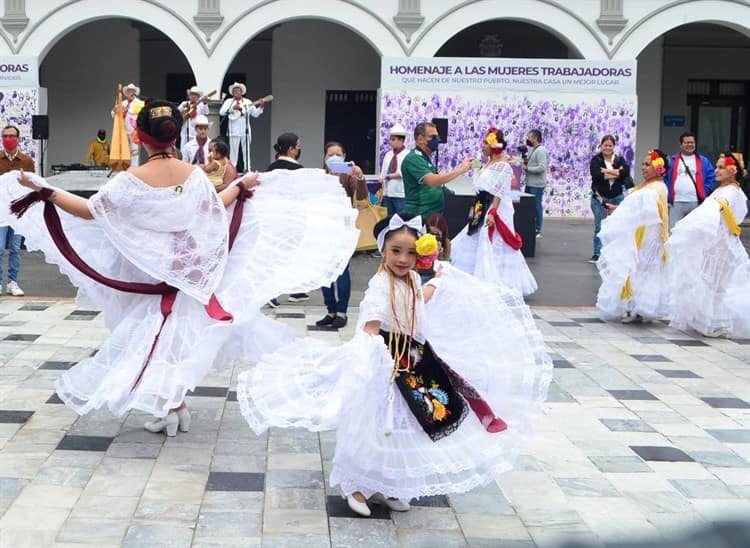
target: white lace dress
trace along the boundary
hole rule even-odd
[[[468,235],[468,225],[451,241],[451,259],[454,266],[481,279],[495,283],[502,283],[514,288],[524,295],[533,294],[537,289],[537,283],[526,262],[521,251],[511,248],[496,230],[491,242],[489,236],[489,228],[485,225],[473,234]],[[492,195],[500,198],[498,215],[511,231],[515,232],[513,217],[514,213],[511,191],[511,182],[514,172],[507,162],[498,162],[483,170],[473,183],[476,192],[485,191]]]
[[[115,416],[136,408],[160,417],[181,403],[187,391],[195,387],[210,368],[230,363],[236,358],[253,359],[293,339],[292,329],[261,314],[260,309],[268,299],[282,293],[311,290],[332,283],[347,264],[358,238],[353,210],[337,179],[319,170],[280,171],[261,175],[261,184],[245,205],[242,222],[232,250],[228,250],[228,225],[234,206],[227,211],[205,174],[197,168],[180,186],[154,189],[127,171],[116,176],[87,202],[94,221],[82,220],[59,210],[62,226],[73,248],[87,264],[106,277],[129,282],[166,283],[180,290],[155,345],[154,341],[162,322],[161,297],[121,292],[102,285],[81,273],[55,247],[42,216],[42,204],[33,205],[20,220],[10,214],[7,206],[0,209],[0,224],[9,224],[25,235],[29,250],[42,250],[48,263],[56,264],[78,289],[78,304],[103,311],[111,334],[97,353],[62,374],[55,385],[59,398],[81,415],[106,404]],[[29,192],[17,183],[18,171],[0,176],[0,202],[7,204]],[[232,318],[229,322],[210,318],[205,307],[213,295]],[[153,353],[148,366],[144,368],[153,345]]]
[[[668,236],[668,215],[663,183],[657,181],[631,192],[619,206],[603,221],[599,237],[602,243],[602,249],[597,265],[602,281],[598,294],[596,306],[605,320],[618,320],[627,313],[641,316],[646,319],[660,319],[668,313],[667,256],[665,246]]]
[[[738,235],[731,232],[722,208],[726,203],[736,224],[741,224],[748,212],[746,194],[735,185],[728,185],[717,189],[696,209],[675,225],[667,247],[670,259],[669,269],[670,313],[671,325],[679,329],[692,328],[705,335],[722,334],[740,337],[750,337],[750,263],[747,252]]]
[[[336,444],[329,484],[340,486],[345,495],[361,490],[367,497],[377,492],[406,500],[421,496],[469,491],[511,468],[531,428],[531,421],[541,410],[552,374],[551,363],[530,311],[516,291],[479,280],[447,265],[440,286],[427,304],[423,306],[421,290],[416,305],[417,327],[414,339],[427,339],[438,356],[471,385],[508,425],[506,432],[488,433],[475,414],[469,413],[453,433],[434,441],[425,433],[399,390],[391,382],[393,360],[382,337],[365,334],[363,327],[367,321],[379,321],[383,330],[398,331],[398,324],[404,325],[412,309],[398,310],[399,323],[393,320],[387,273],[377,273],[371,280],[361,305],[356,333],[350,341],[336,348],[313,338],[301,339],[266,356],[253,368],[239,375],[237,391],[243,416],[258,435],[270,427],[301,427],[313,431],[336,429]],[[402,302],[407,287],[403,281],[395,281],[396,302]]]

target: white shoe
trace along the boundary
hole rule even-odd
[[[8,281],[6,291],[13,296],[24,296],[25,294],[16,281]]]
[[[348,505],[351,510],[360,515],[366,517],[371,517],[371,511],[369,507],[366,502],[361,502],[357,500],[353,495],[349,495],[345,497]]]
[[[167,436],[172,437],[176,436],[179,422],[178,415],[174,412],[170,412],[165,418],[157,418],[144,424],[144,428],[150,432],[157,433],[165,431]]]
[[[176,412],[178,419],[178,424],[180,432],[188,432],[189,430],[191,418],[190,412],[189,412],[187,407],[183,407]]]
[[[377,493],[370,499],[373,503],[387,506],[390,510],[398,512],[405,512],[410,510],[410,505],[400,499],[391,498],[387,498],[380,493]]]

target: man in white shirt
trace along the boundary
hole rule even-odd
[[[183,116],[183,124],[181,130],[181,137],[180,142],[182,146],[190,141],[195,135],[195,125],[197,118],[201,115],[205,117],[209,115],[209,108],[207,104],[200,100],[204,93],[196,86],[194,86],[188,90],[188,100],[181,103],[178,108]]]
[[[130,166],[135,167],[139,165],[139,144],[136,140],[136,123],[138,114],[145,103],[138,97],[141,89],[132,82],[123,88],[123,92],[125,97],[120,106],[121,110],[120,112],[124,120],[131,155]],[[111,113],[114,118],[115,110]]]
[[[664,181],[668,189],[668,198],[670,205],[670,227],[674,227],[676,223],[687,215],[694,209],[708,196],[715,186],[715,171],[712,162],[706,157],[696,152],[696,136],[691,132],[685,132],[680,137],[680,152],[671,158],[669,168],[665,174]]]
[[[399,213],[403,210],[405,203],[405,195],[404,186],[401,174],[401,165],[408,152],[405,146],[406,130],[402,125],[397,123],[393,125],[389,133],[391,149],[385,155],[382,162],[379,180],[382,185],[383,191],[383,196],[382,205],[387,208],[388,215]]]
[[[194,125],[194,137],[190,140],[182,145],[181,149],[182,159],[184,162],[201,166],[205,165],[209,160],[209,141],[208,137],[209,121],[205,115],[200,115],[195,118]]]
[[[230,98],[225,100],[220,110],[220,116],[228,116],[228,132],[230,148],[230,160],[239,172],[241,167],[244,172],[250,172],[250,154],[251,132],[249,117],[257,118],[263,113],[264,101],[260,100],[259,105],[255,107],[251,101],[243,97],[246,92],[246,86],[240,82],[235,82],[229,86]],[[242,153],[243,166],[238,165],[238,160],[240,149]]]

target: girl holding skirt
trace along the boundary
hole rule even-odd
[[[540,412],[551,377],[551,365],[540,334],[522,297],[511,289],[484,282],[447,265],[422,288],[414,268],[419,255],[437,257],[438,245],[433,235],[422,236],[422,218],[395,215],[378,223],[374,231],[384,262],[369,283],[360,311],[355,337],[337,348],[311,338],[302,339],[263,357],[256,367],[239,375],[238,397],[244,417],[258,435],[270,427],[302,427],[312,431],[337,430],[330,484],[340,486],[353,512],[370,516],[368,501],[387,505],[391,510],[406,511],[413,497],[469,491],[511,468],[529,431],[532,418]]]
[[[477,194],[470,210],[468,224],[452,241],[452,264],[462,270],[489,282],[508,285],[525,296],[537,291],[537,283],[521,252],[522,240],[514,227],[514,210],[511,192],[512,169],[505,151],[506,145],[502,131],[490,127],[482,145],[482,152],[488,159],[473,182]]]
[[[663,318],[668,312],[667,255],[665,245],[669,237],[667,196],[663,176],[668,168],[668,160],[662,151],[653,150],[646,155],[641,165],[643,182],[635,187],[620,205],[606,204],[611,213],[603,222],[599,237],[602,243],[601,254],[597,264],[602,281],[598,294],[597,307],[605,320],[621,320],[623,324]]]
[[[674,227],[667,248],[669,252],[670,325],[679,329],[691,328],[708,337],[750,337],[750,259],[740,239],[741,224],[748,212],[747,197],[741,188],[742,168],[738,157],[729,151],[719,157],[716,167],[716,178],[718,186],[707,199]]]

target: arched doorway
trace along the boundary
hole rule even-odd
[[[350,158],[371,172],[375,162],[376,93],[380,80],[380,55],[361,35],[337,23],[320,19],[294,19],[279,23],[257,34],[238,51],[225,74],[221,92],[226,93],[228,84],[236,79],[247,84],[249,98],[253,99],[271,93],[275,98],[259,118],[251,120],[252,130],[251,161],[253,168],[264,169],[273,158],[272,144],[281,133],[291,131],[300,135],[304,151],[302,162],[306,167],[322,167],[322,148],[325,141],[334,140],[343,142]]]
[[[177,102],[185,98],[186,89],[195,83],[192,70],[187,59],[177,45],[156,27],[137,21],[121,18],[109,18],[95,21],[76,27],[55,43],[45,56],[40,67],[40,86],[46,89],[46,108],[50,121],[50,131],[46,157],[48,165],[79,163],[83,161],[89,143],[95,136],[98,128],[106,129],[108,136],[112,126],[111,110],[115,99],[117,83],[135,82],[141,89],[141,97],[165,98]]]
[[[581,58],[581,54],[553,33],[541,27],[526,22],[504,19],[495,19],[475,24],[458,32],[446,42],[436,53],[435,57],[496,57],[519,58]]]

